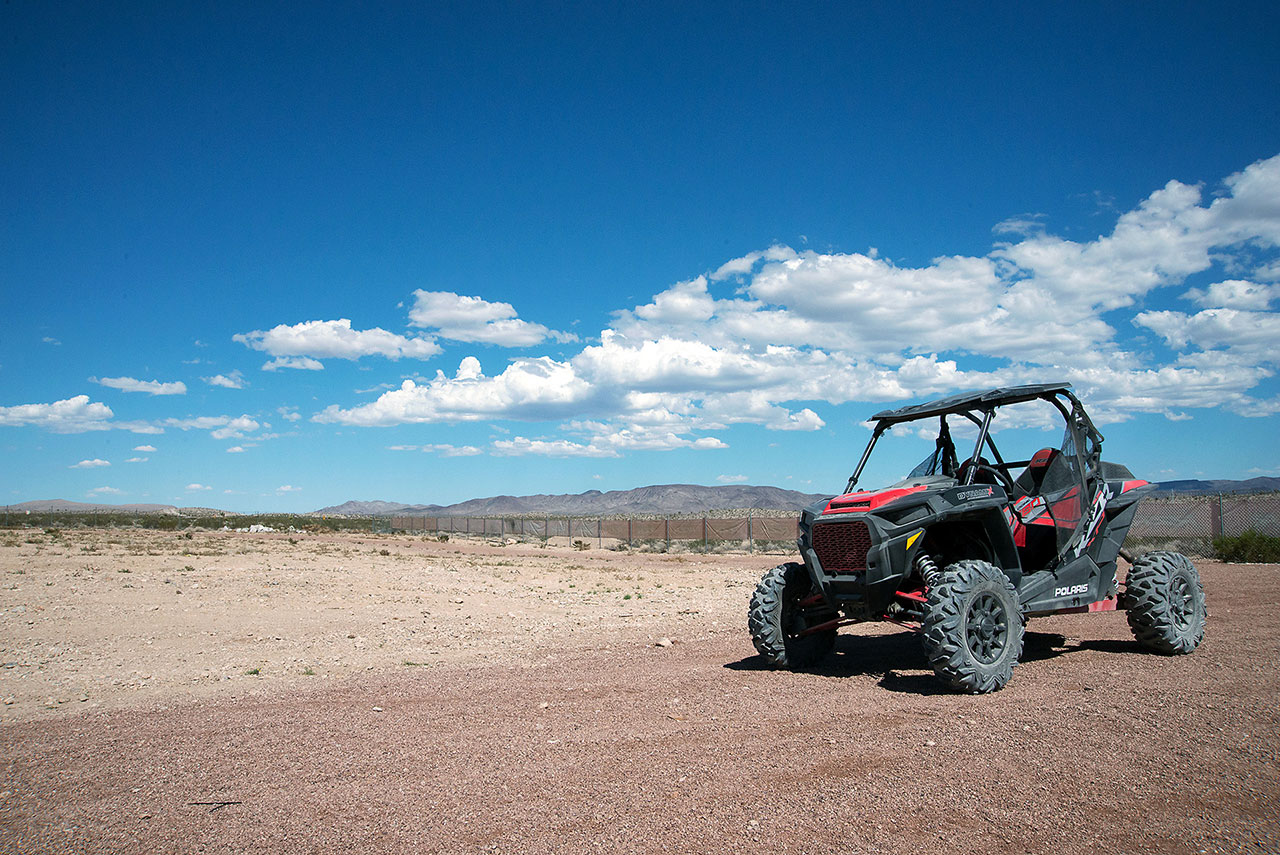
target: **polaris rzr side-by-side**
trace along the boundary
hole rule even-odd
[[[1135,558],[1122,549],[1140,497],[1152,487],[1122,466],[1101,460],[1102,437],[1067,383],[1010,387],[962,394],[874,415],[870,440],[843,494],[802,511],[798,544],[802,562],[785,563],[764,574],[751,599],[748,622],[755,648],[773,666],[799,668],[815,665],[832,650],[839,626],[866,621],[889,621],[919,632],[929,664],[941,680],[959,690],[977,693],[996,691],[1006,683],[1021,654],[1026,619],[1058,613],[1124,610],[1139,645],[1167,654],[1190,653],[1202,640],[1207,609],[1198,572],[1186,555],[1154,551]],[[909,424],[914,432],[937,423],[935,448],[905,479],[880,490],[856,490],[857,482],[881,437],[896,426]],[[996,446],[992,426],[1002,408],[1047,401],[1066,423],[1062,444],[1008,460]],[[966,459],[958,456],[951,429],[968,422],[977,439]],[[1115,576],[1119,556],[1131,564],[1122,591]]]

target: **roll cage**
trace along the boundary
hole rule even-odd
[[[936,471],[921,474],[939,474],[957,478],[967,485],[977,476],[984,446],[989,449],[996,462],[986,466],[1007,473],[1012,467],[1029,465],[1030,461],[1005,461],[990,434],[990,428],[998,408],[1042,399],[1053,405],[1063,417],[1070,440],[1063,443],[1075,447],[1081,474],[1097,473],[1103,439],[1068,383],[1007,387],[959,394],[929,402],[893,410],[886,410],[872,416],[873,433],[844,491],[852,492],[881,435],[897,425],[939,417],[939,434],[934,456],[938,466]],[[958,462],[947,419],[949,415],[962,416],[978,426],[979,431],[972,454],[963,462]]]
[[[1029,498],[1040,496],[1039,512],[1058,517],[1053,522],[1058,534],[1056,549],[1048,547],[1060,557],[1082,536],[1085,520],[1084,510],[1096,490],[1101,469],[1102,436],[1067,383],[1005,387],[957,394],[930,402],[882,412],[872,415],[873,433],[844,492],[852,493],[880,437],[897,425],[937,418],[939,427],[934,452],[911,471],[908,480],[940,475],[954,480],[961,486],[979,483],[999,485],[1009,497],[1009,515],[1022,523],[1021,512]],[[1041,453],[1028,460],[1006,460],[991,435],[992,425],[1000,408],[1039,400],[1049,402],[1063,418],[1065,426],[1061,447],[1039,460]],[[971,452],[963,459],[958,456],[947,417],[962,417],[978,427],[978,433]],[[1034,462],[1051,470],[1047,481],[1043,471],[1032,472]],[[1027,468],[1015,481],[1012,469]],[[994,462],[988,461],[983,452],[989,453]]]

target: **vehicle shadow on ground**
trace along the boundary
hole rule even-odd
[[[863,636],[844,634],[838,636],[833,651],[819,664],[811,667],[790,669],[795,673],[838,678],[878,675],[880,687],[890,691],[926,696],[954,694],[953,690],[940,683],[928,663],[916,632]],[[1021,662],[1045,661],[1080,651],[1095,651],[1132,654],[1149,652],[1132,640],[1089,640],[1069,639],[1062,634],[1025,631]],[[773,671],[762,656],[757,655],[724,664],[725,668],[737,671]]]
[[[1044,661],[1080,651],[1094,651],[1121,654],[1152,654],[1153,652],[1141,646],[1134,639],[1070,639],[1058,633],[1044,633],[1027,631],[1024,635],[1024,646],[1020,662]]]
[[[948,694],[949,690],[938,682],[930,669],[920,645],[918,636],[913,631],[879,635],[838,635],[833,651],[816,666],[792,669],[796,673],[837,678],[867,676],[880,677],[878,685],[889,690],[924,695]],[[762,656],[753,656],[725,664],[728,669],[742,671],[767,671],[772,670]],[[900,673],[904,671],[924,671],[924,674]]]

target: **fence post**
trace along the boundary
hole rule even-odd
[[[666,544],[666,551],[669,552],[670,548],[669,518],[664,518],[664,533]]]
[[[602,519],[597,519],[597,532],[598,548],[602,548]]]
[[[704,554],[707,550],[708,545],[707,534],[707,518],[704,516],[702,519],[703,539],[704,543]]]
[[[1220,537],[1223,533],[1222,506],[1222,495],[1218,494],[1215,501],[1211,501],[1210,512],[1211,537]]]
[[[753,551],[753,510],[749,508],[748,517],[748,541],[749,553]]]
[[[632,543],[633,539],[632,534],[632,518],[628,517],[628,549],[632,549]],[[7,515],[6,520],[7,522]]]

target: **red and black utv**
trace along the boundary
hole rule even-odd
[[[1124,609],[1139,644],[1164,653],[1190,653],[1203,638],[1206,609],[1198,571],[1185,555],[1154,551],[1133,559],[1121,550],[1140,497],[1151,486],[1120,465],[1101,460],[1102,438],[1068,383],[1008,387],[962,394],[874,415],[872,437],[843,494],[803,510],[798,545],[803,563],[785,563],[765,574],[750,600],[749,627],[756,650],[775,667],[813,666],[832,649],[839,626],[865,621],[888,620],[920,632],[929,663],[939,677],[955,689],[982,694],[1004,686],[1021,654],[1025,620],[1039,615]],[[878,490],[854,491],[880,437],[899,424],[915,429],[937,422],[935,450],[900,482]],[[1002,407],[1046,401],[1065,421],[1064,439],[1058,448],[1042,448],[1019,459],[1005,459],[993,438],[992,425]],[[951,428],[962,421],[977,435],[971,454],[958,458]],[[1131,563],[1123,591],[1116,584],[1117,557]]]

